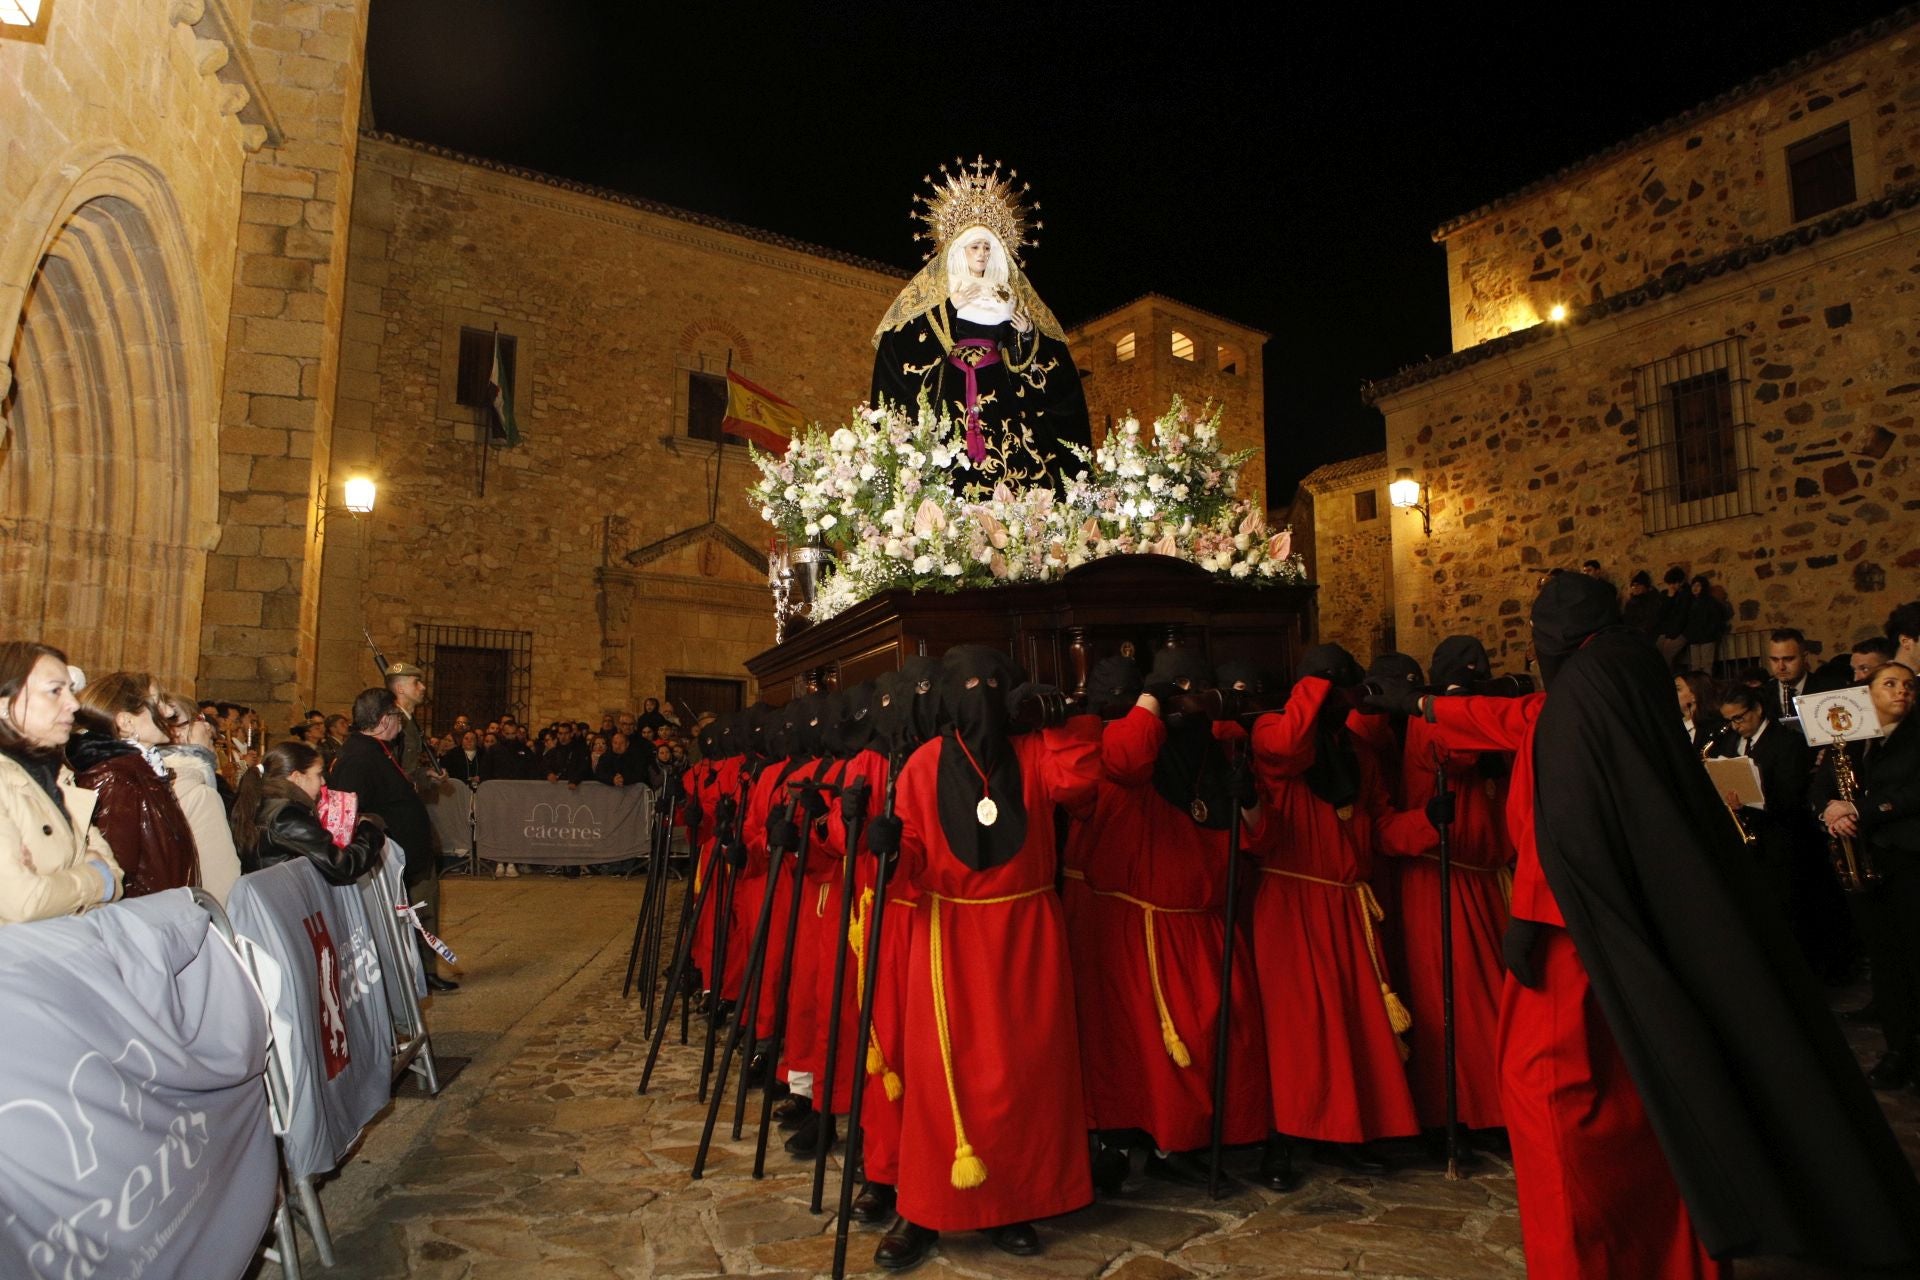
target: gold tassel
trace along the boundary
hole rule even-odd
[[[888,1070],[883,1074],[883,1086],[889,1101],[898,1102],[903,1095],[903,1083],[901,1077],[895,1072]]]
[[[1191,1067],[1192,1060],[1190,1052],[1179,1035],[1170,1024],[1163,1024],[1163,1043],[1171,1059],[1181,1068]]]
[[[1388,1014],[1392,1030],[1397,1034],[1403,1034],[1410,1030],[1413,1024],[1412,1016],[1398,996],[1385,983],[1381,983],[1381,990]]]
[[[866,1072],[870,1075],[879,1075],[886,1071],[886,1064],[881,1050],[876,1042],[870,1042],[866,1056]]]
[[[951,1173],[951,1183],[958,1190],[974,1189],[984,1184],[987,1174],[985,1164],[975,1155],[972,1145],[963,1143],[956,1150]]]

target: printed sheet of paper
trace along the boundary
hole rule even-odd
[[[1709,759],[1704,762],[1717,794],[1724,796],[1730,792],[1737,794],[1743,806],[1764,810],[1766,806],[1758,767],[1750,756],[1724,759]]]

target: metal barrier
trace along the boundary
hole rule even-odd
[[[350,886],[330,886],[334,892],[347,887],[358,893],[371,926],[374,949],[382,974],[392,1032],[390,1081],[397,1082],[410,1072],[418,1076],[429,1095],[438,1096],[440,1085],[425,1017],[419,1002],[425,996],[425,970],[404,909],[403,853],[390,840],[381,862]],[[313,1241],[322,1265],[331,1268],[337,1260],[313,1175],[295,1168],[284,1141],[280,1142],[282,1174],[294,1197],[291,1203],[283,1192],[276,1220],[276,1247],[268,1252],[269,1259],[281,1262],[290,1280],[299,1280],[299,1258],[293,1223],[296,1219]],[[277,1135],[287,1131],[288,1119],[299,1104],[275,1054],[269,1050],[267,1084]],[[201,891],[195,890],[196,901],[205,898],[216,918],[216,925],[231,942],[236,935],[220,906]],[[240,948],[256,987],[263,987],[252,948]]]
[[[273,1222],[273,1243],[262,1250],[265,1258],[280,1265],[287,1280],[301,1280],[302,1272],[288,1191],[290,1180],[283,1158],[282,1175]],[[269,1105],[276,1134],[284,1129],[283,1118],[291,1107],[290,1089],[278,1058],[272,1051],[270,1041],[265,1074]],[[211,924],[238,956],[244,956],[230,922],[219,902],[203,889],[194,888],[190,891],[194,902],[207,912]],[[266,998],[257,972],[249,962],[246,967],[249,979],[260,993],[264,1005]]]

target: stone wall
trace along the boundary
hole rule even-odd
[[[1387,419],[1387,466],[1411,466],[1433,503],[1433,535],[1397,517],[1394,537],[1398,627],[1402,645],[1417,654],[1450,631],[1473,631],[1515,662],[1526,643],[1525,610],[1542,571],[1598,558],[1617,583],[1642,566],[1658,577],[1670,563],[1708,574],[1726,589],[1741,634],[1795,624],[1833,649],[1876,631],[1894,604],[1920,594],[1920,493],[1909,470],[1920,441],[1920,207],[1909,207],[1644,305],[1564,328],[1424,380],[1402,381],[1377,400]],[[1755,512],[1660,533],[1646,533],[1647,484],[1641,453],[1650,427],[1636,409],[1636,368],[1729,338],[1744,339]],[[1323,573],[1323,593],[1330,598],[1343,589]]]
[[[1386,454],[1376,454],[1324,466],[1303,478],[1294,506],[1295,544],[1308,559],[1308,575],[1321,586],[1318,596],[1318,637],[1321,642],[1342,644],[1364,664],[1376,653],[1394,647],[1395,625],[1391,564],[1394,512],[1388,504]],[[1355,497],[1371,493],[1374,515],[1363,520]],[[1303,538],[1297,528],[1311,521],[1311,532]]]
[[[1068,330],[1069,342],[1085,388],[1096,444],[1110,423],[1132,414],[1145,425],[1164,413],[1177,393],[1196,411],[1210,401],[1223,405],[1222,441],[1231,449],[1265,449],[1263,350],[1268,335],[1160,295],[1150,294]],[[1246,496],[1257,498],[1263,486],[1264,462],[1258,457],[1243,470]],[[1192,340],[1193,359],[1174,356],[1172,342],[1175,331]],[[1133,338],[1133,358],[1121,360],[1115,347],[1129,333]]]
[[[255,0],[249,55],[273,90],[279,135],[246,161],[237,227],[226,379],[221,405],[220,540],[207,564],[201,683],[217,695],[260,707],[267,724],[288,724],[313,685],[322,531],[315,528],[317,505],[326,497],[347,260],[343,251],[351,205],[366,26],[366,0]]]
[[[1793,229],[1785,158],[1787,146],[1846,121],[1852,130],[1856,186],[1863,201],[1914,181],[1920,172],[1920,25],[1911,22],[1834,58],[1812,56],[1763,80],[1761,92],[1734,93],[1670,127],[1660,127],[1500,202],[1447,224],[1435,236],[1446,243],[1455,350],[1540,323],[1555,304],[1577,307],[1628,290],[1671,269]]]
[[[149,668],[173,686],[191,688],[199,662],[205,563],[217,531],[221,408],[235,273],[234,236],[250,155],[281,140],[274,98],[281,86],[255,60],[254,42],[282,34],[283,14],[272,0],[176,0],[172,4],[63,0],[49,7],[44,41],[0,43],[0,403],[0,607],[7,635],[45,637],[94,670]]]
[[[361,139],[332,475],[372,474],[381,488],[372,517],[329,517],[315,704],[339,706],[374,677],[360,632],[366,624],[389,656],[413,658],[414,624],[496,627],[531,632],[533,717],[588,716],[660,693],[667,675],[746,679],[743,660],[772,643],[771,606],[764,575],[765,528],[742,495],[753,474],[743,446],[722,446],[718,529],[680,540],[707,522],[716,446],[685,437],[687,372],[733,369],[829,422],[865,398],[871,375],[871,331],[902,281],[885,269],[650,204],[500,169],[394,139]],[[517,340],[516,412],[523,445],[490,452],[484,495],[474,411],[451,403],[460,329],[495,325]]]

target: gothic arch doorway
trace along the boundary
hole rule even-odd
[[[0,298],[21,297],[18,312],[0,317],[4,427],[0,459],[0,627],[7,636],[45,639],[97,674],[116,669],[145,669],[185,688],[194,675],[211,512],[216,423],[201,294],[178,210],[163,178],[147,164],[114,156],[83,169],[58,193],[37,192],[45,219],[27,245],[40,251],[22,271],[17,241],[0,267]]]

